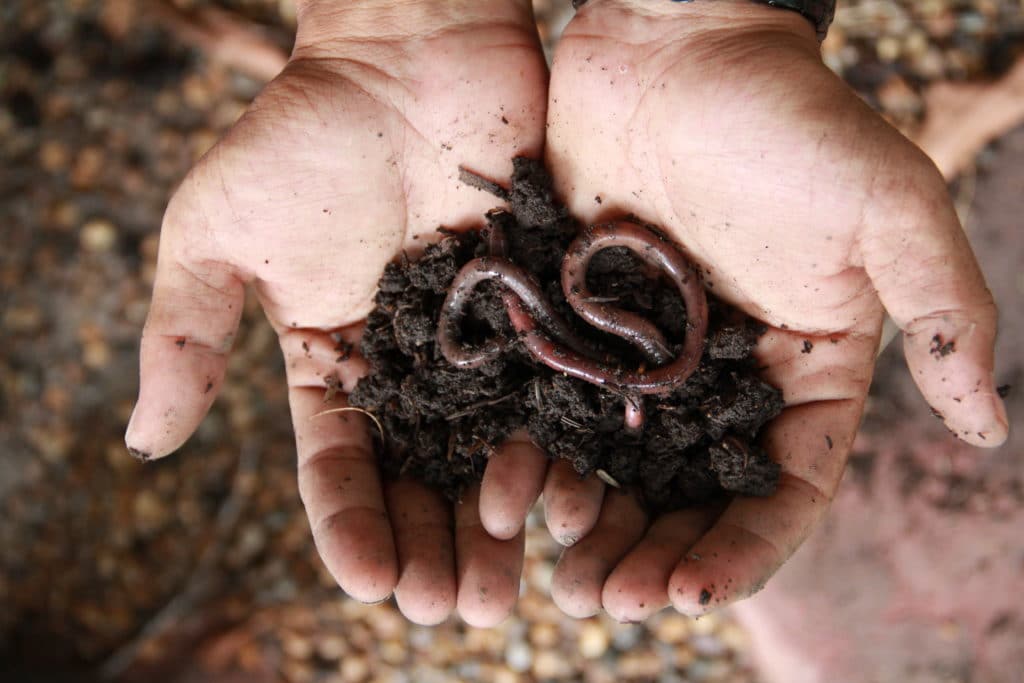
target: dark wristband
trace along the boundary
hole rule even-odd
[[[836,6],[836,0],[751,0],[751,2],[792,10],[798,12],[808,19],[813,25],[820,41],[826,37],[828,29],[833,20]],[[588,0],[572,0],[573,7],[577,8],[585,4]],[[691,2],[694,0],[670,0],[674,2]]]
[[[836,0],[752,0],[757,3],[797,11],[809,20],[814,26],[820,41],[825,39],[829,27],[833,20],[836,6]]]

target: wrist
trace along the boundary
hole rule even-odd
[[[699,0],[688,2],[679,2],[671,0],[589,0],[579,8],[579,16],[611,25],[621,22],[621,30],[607,31],[619,35],[625,32],[633,35],[622,38],[639,42],[657,42],[662,39],[671,41],[693,37],[717,35],[721,37],[758,34],[765,37],[769,35],[786,36],[804,43],[818,53],[815,29],[807,19],[798,13],[750,0]]]
[[[347,45],[377,43],[398,43],[425,39],[478,24],[503,24],[514,27],[528,26],[534,31],[531,0],[297,0],[296,5],[298,25],[295,46],[295,55],[326,56],[335,48]]]

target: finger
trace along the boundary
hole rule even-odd
[[[856,397],[805,404],[787,409],[767,427],[763,441],[766,450],[781,466],[782,471],[776,493],[768,498],[738,497],[732,501],[711,529],[697,542],[676,567],[669,581],[669,598],[676,609],[689,615],[699,615],[749,596],[758,591],[822,519],[837,488],[862,413],[863,397]]]
[[[319,387],[291,387],[289,396],[298,452],[298,479],[299,491],[308,515],[317,549],[327,568],[343,590],[357,600],[368,603],[381,601],[391,594],[397,582],[397,563],[392,530],[383,498],[377,463],[369,433],[370,423],[364,415],[354,411],[320,414],[348,405],[343,394],[324,402],[324,389]]]
[[[860,244],[865,267],[886,309],[904,332],[904,349],[910,371],[926,400],[958,437],[973,445],[994,447],[1004,442],[1007,435],[1007,419],[1004,405],[997,392],[993,372],[993,352],[997,318],[996,306],[947,195],[941,177],[932,168],[935,178],[931,185],[916,188],[927,196],[916,201],[900,193],[899,205],[879,207],[880,216],[869,217],[871,226]]]
[[[770,329],[760,337],[754,351],[759,367],[761,379],[782,390],[785,404],[790,407],[826,400],[834,400],[867,395],[872,377],[874,355],[878,346],[878,326],[865,325],[871,332],[851,332],[827,335],[815,335],[790,330]],[[876,323],[881,324],[881,310]]]
[[[557,460],[550,465],[544,488],[543,497],[545,518],[548,529],[554,539],[563,546],[572,546],[589,533],[597,522],[601,509],[605,486],[594,474],[582,478],[567,460]]]
[[[457,577],[457,611],[466,623],[483,628],[496,626],[509,616],[517,600],[523,563],[525,531],[520,531],[513,539],[501,540],[493,537],[483,528],[479,513],[479,487],[474,487],[465,493],[462,501],[455,508],[455,534]]]
[[[602,590],[602,605],[611,617],[620,622],[637,622],[642,621],[669,605],[668,588],[669,580],[676,566],[690,548],[705,532],[721,512],[720,508],[681,510],[664,515],[657,519],[638,544],[620,561],[606,581]]]
[[[416,482],[400,481],[386,485],[386,498],[389,515],[393,528],[399,568],[399,575],[394,594],[399,608],[409,620],[422,625],[435,625],[444,621],[455,607],[456,589],[454,558],[452,507],[439,494]]]
[[[643,535],[647,521],[646,515],[632,494],[624,491],[608,489],[597,523],[588,535],[574,546],[565,550],[557,564],[552,578],[551,595],[554,602],[564,613],[575,618],[585,618],[598,613],[602,606],[602,590],[605,582],[614,567]]]
[[[183,201],[176,196],[167,212],[162,229],[160,251],[151,305],[142,337],[140,352],[140,386],[139,397],[126,431],[125,441],[131,453],[143,460],[163,457],[180,447],[196,429],[211,406],[223,382],[227,358],[240,319],[245,287],[230,266],[215,259],[214,249],[205,249],[201,243],[185,243],[194,236],[185,233]]]
[[[347,393],[351,392],[360,378],[368,372],[368,364],[358,351],[358,342],[363,329],[363,325],[353,325],[335,331],[329,334],[319,330],[296,328],[284,328],[279,331],[279,341],[286,360],[289,384],[293,386],[325,386],[326,382],[335,382],[338,390]]]
[[[781,389],[788,408],[766,427],[762,443],[769,455],[781,465],[782,473],[777,493],[769,498],[735,498],[719,520],[678,564],[669,581],[669,599],[678,610],[696,615],[755,593],[806,537],[824,514],[840,481],[868,388],[881,320],[863,322],[861,331],[822,337],[794,331],[771,329],[759,339],[755,352],[764,379]]]
[[[491,455],[487,463],[481,485],[480,498],[480,519],[483,526],[491,536],[497,539],[507,540],[515,537],[522,529],[530,509],[540,494],[548,464],[548,457],[531,442],[525,432],[515,433]]]

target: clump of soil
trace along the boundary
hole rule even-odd
[[[751,352],[764,327],[709,293],[708,339],[699,368],[680,388],[665,396],[641,396],[647,420],[641,432],[623,429],[625,396],[556,372],[534,360],[517,339],[506,352],[475,369],[456,369],[442,356],[435,342],[439,314],[449,285],[464,263],[488,253],[488,233],[496,227],[505,233],[509,259],[534,274],[549,299],[579,335],[614,353],[626,368],[639,368],[643,360],[632,346],[591,327],[573,314],[562,293],[559,272],[565,250],[582,226],[553,199],[549,175],[538,161],[515,158],[511,190],[475,183],[508,200],[510,211],[496,209],[487,214],[487,228],[462,234],[448,231],[418,259],[403,258],[385,269],[360,347],[372,369],[350,395],[350,404],[372,412],[382,423],[385,439],[377,447],[383,471],[390,477],[409,476],[433,485],[454,501],[466,486],[481,479],[488,456],[513,431],[524,426],[532,439],[552,457],[568,459],[582,476],[596,471],[603,479],[635,491],[649,510],[662,511],[697,505],[727,494],[770,495],[776,487],[779,468],[755,442],[760,428],[783,409],[781,392],[758,378]],[[657,324],[678,352],[686,329],[686,309],[676,288],[645,266],[629,249],[615,247],[597,253],[586,278],[594,293]],[[490,280],[479,285],[462,326],[463,342],[482,343],[496,335],[516,339],[502,299],[501,286]]]

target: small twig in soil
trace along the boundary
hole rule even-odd
[[[560,421],[567,426],[577,430],[585,430],[584,426],[580,423],[564,415],[560,417]]]
[[[352,411],[361,413],[371,418],[377,427],[381,437],[382,441],[386,441],[385,433],[381,423],[377,417],[371,412],[361,408],[352,406],[347,406],[323,411],[314,414],[309,418],[310,420],[327,415]]]
[[[604,482],[609,485],[617,489],[621,488],[621,484],[607,472],[604,470],[599,468],[595,470],[596,476]]]
[[[475,442],[473,446],[467,451],[467,456],[472,456],[482,449],[486,449],[493,454],[493,446],[483,439],[478,436],[474,436]]]
[[[446,421],[451,421],[471,414],[482,408],[498,404],[512,398],[518,394],[518,390],[495,399],[486,400],[477,402],[468,406],[464,409],[446,416]]]
[[[480,190],[487,192],[504,201],[508,201],[510,197],[510,192],[497,183],[459,165],[459,180],[463,183]]]

